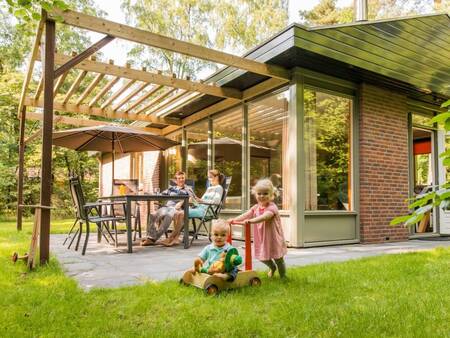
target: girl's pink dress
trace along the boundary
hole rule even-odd
[[[286,255],[287,251],[287,248],[281,224],[278,208],[272,201],[266,208],[260,208],[259,205],[254,205],[245,215],[245,219],[253,218],[262,215],[266,211],[270,211],[274,216],[271,220],[259,223],[255,223],[253,229],[254,251],[254,256],[259,260],[279,259]]]

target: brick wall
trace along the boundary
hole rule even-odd
[[[390,219],[408,212],[405,200],[408,196],[409,185],[408,172],[408,128],[407,119],[406,96],[387,90],[363,83],[361,90],[360,121],[360,233],[361,241],[367,243],[403,240],[408,238],[408,230],[402,226],[393,227],[389,226]]]

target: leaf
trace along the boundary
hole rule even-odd
[[[400,216],[395,218],[391,220],[390,225],[395,225],[406,222],[409,218],[414,217],[413,215],[403,215],[405,216]]]
[[[450,149],[447,149],[447,150],[439,154],[439,156],[440,158],[450,156]]]
[[[420,221],[424,216],[424,214],[419,214],[421,215],[415,215],[415,216],[408,219],[404,224],[408,226],[413,225]]]
[[[443,160],[443,165],[446,166],[450,166],[450,157],[448,157]]]
[[[433,206],[432,204],[427,204],[429,205],[426,205],[414,211],[414,214],[419,215],[425,214],[426,213],[431,210],[432,210]]]
[[[64,1],[60,0],[54,0],[54,2],[53,2],[55,6],[62,10],[67,10],[69,7]]]
[[[446,121],[448,119],[450,119],[450,112],[444,112],[446,113],[441,113],[433,117],[430,121],[430,123],[442,123]]]
[[[36,12],[34,12],[32,13],[32,17],[34,20],[38,20],[37,21],[41,19],[41,17],[40,13]]]
[[[448,100],[442,104],[441,107],[444,108],[450,106],[450,100]]]

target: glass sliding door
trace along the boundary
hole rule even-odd
[[[288,141],[288,123],[289,101],[289,91],[286,90],[281,92],[250,103],[248,107],[248,116],[250,136],[250,186],[254,185],[258,179],[265,178],[269,178],[272,182],[275,188],[275,202],[279,209],[287,210],[289,207],[288,191],[289,187],[289,169],[286,156]],[[251,204],[257,203],[252,195],[250,197]]]
[[[187,179],[191,180],[195,183],[194,190],[197,196],[201,197],[206,190],[207,175],[208,167],[208,121],[206,120],[191,126],[186,129],[187,133]]]
[[[242,141],[243,111],[242,106],[232,110],[228,111],[213,118],[213,140],[214,168],[217,169],[226,176],[231,176],[232,178],[225,204],[226,209],[242,209],[242,170],[243,166],[242,159],[242,150],[243,152]]]

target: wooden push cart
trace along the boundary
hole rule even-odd
[[[234,281],[228,282],[216,276],[199,272],[193,273],[187,270],[179,282],[185,285],[191,285],[204,290],[207,295],[217,295],[221,290],[233,289],[248,286],[261,286],[261,281],[256,271],[252,270],[251,240],[250,224],[245,224],[245,269],[244,271],[239,271]],[[231,228],[230,230],[230,234],[228,241],[231,245]],[[244,224],[241,222],[235,222],[232,224]]]

